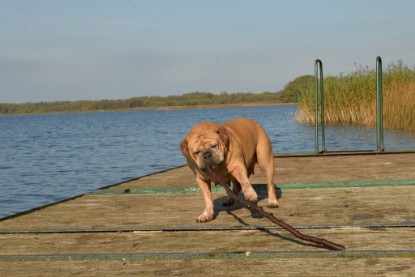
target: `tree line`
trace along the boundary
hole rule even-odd
[[[39,102],[31,103],[33,102],[15,104],[11,103],[0,103],[0,114],[21,114],[44,113],[54,113],[77,112],[100,111],[138,109],[168,107],[177,107],[184,108],[189,107],[219,105],[243,104],[248,103],[281,103],[296,102],[301,92],[313,82],[313,76],[302,76],[292,81],[285,86],[283,90],[276,92],[248,93],[230,93],[224,92],[217,94],[206,92],[192,92],[181,95],[163,96],[147,96],[135,97],[127,99],[115,99],[92,100],[70,101]]]

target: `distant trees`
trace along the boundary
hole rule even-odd
[[[64,101],[12,104],[0,103],[0,114],[18,114],[41,113],[81,112],[92,111],[103,111],[147,108],[170,107],[187,107],[230,104],[253,103],[275,103],[282,102],[278,93],[267,92],[261,93],[231,93],[223,92],[219,94],[215,94],[207,92],[192,92],[186,94],[162,97],[160,96],[151,96],[135,97],[128,99],[121,99],[115,100],[107,99],[92,101]]]
[[[282,91],[278,92],[248,93],[231,93],[223,92],[218,94],[214,94],[209,92],[201,92],[197,91],[180,95],[175,95],[163,97],[159,96],[149,96],[135,97],[128,99],[121,99],[115,100],[107,99],[92,101],[64,101],[12,104],[0,103],[0,114],[14,114],[47,113],[77,112],[118,110],[131,109],[169,107],[187,107],[234,104],[255,103],[280,103],[297,102],[303,92],[308,90],[313,84],[313,76],[305,75],[297,78],[286,85]]]
[[[280,93],[281,101],[286,102],[298,102],[300,99],[301,94],[302,94],[309,91],[309,90],[313,88],[314,82],[314,76],[310,75],[304,75],[299,77],[288,83]]]

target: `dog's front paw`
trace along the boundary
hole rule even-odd
[[[278,202],[276,200],[274,201],[268,201],[268,203],[267,207],[270,208],[278,208],[279,206]]]
[[[211,221],[213,218],[213,213],[211,214],[204,213],[200,215],[196,221],[198,223],[205,223]]]
[[[250,201],[251,202],[258,202],[258,197],[256,192],[255,191],[251,186],[250,188],[249,188],[244,191],[243,192],[246,200]]]

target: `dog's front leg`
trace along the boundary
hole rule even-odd
[[[231,175],[238,181],[242,188],[242,191],[244,195],[246,200],[253,202],[257,202],[258,198],[257,194],[250,184],[245,166],[241,165],[239,165],[232,170]]]
[[[197,177],[196,180],[203,195],[204,199],[205,207],[204,212],[200,215],[196,221],[197,222],[202,223],[210,221],[213,219],[214,211],[213,209],[214,207],[211,190],[211,184],[210,180],[206,180],[202,179],[199,177]]]

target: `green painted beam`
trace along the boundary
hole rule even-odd
[[[0,235],[19,234],[62,234],[77,233],[75,234],[84,233],[108,233],[131,232],[199,232],[212,231],[210,232],[233,231],[262,230],[275,230],[282,229],[282,227],[274,225],[252,226],[248,225],[236,226],[213,226],[200,225],[196,226],[162,226],[158,227],[146,226],[136,226],[92,227],[58,228],[9,229],[0,229]],[[415,222],[395,222],[393,223],[381,223],[359,224],[301,224],[291,225],[296,229],[308,230],[313,229],[328,229],[332,230],[337,229],[354,228],[352,229],[360,228],[364,229],[397,228],[415,228]]]
[[[100,261],[112,260],[133,261],[137,260],[154,259],[166,260],[197,259],[257,259],[298,258],[302,259],[323,258],[408,258],[415,258],[415,250],[347,250],[343,251],[269,251],[251,252],[247,251],[229,252],[153,252],[131,253],[106,253],[100,254],[96,253],[86,254],[46,254],[12,255],[0,255],[0,261],[43,261],[47,262],[56,261],[79,261],[96,260]]]
[[[398,186],[411,186],[415,185],[415,179],[402,179],[400,180],[374,180],[354,181],[332,182],[317,182],[305,183],[301,182],[291,183],[285,183],[277,184],[277,187],[284,190],[297,189],[314,189],[337,188],[369,187]],[[115,188],[107,189],[98,189],[92,192],[92,194],[101,195],[126,194],[176,194],[195,193],[199,193],[200,189],[197,187],[169,187],[167,188],[135,188],[119,189]],[[257,184],[253,186],[257,192],[266,192],[266,184]],[[226,191],[220,186],[212,186],[212,192],[217,193],[223,193]]]

